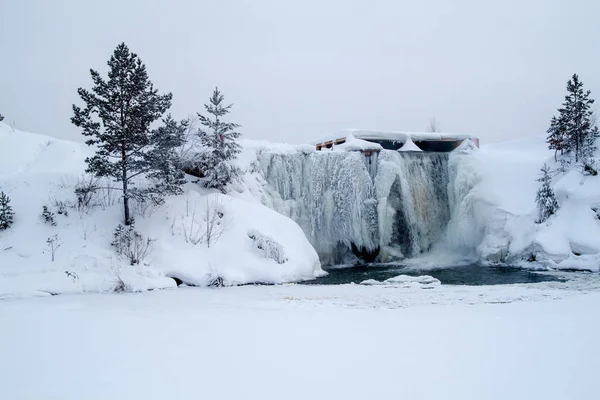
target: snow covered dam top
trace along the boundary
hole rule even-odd
[[[458,147],[465,139],[469,139],[474,142],[477,147],[479,147],[479,139],[473,135],[463,134],[456,134],[435,132],[419,133],[397,132],[387,132],[372,130],[355,130],[344,130],[334,135],[332,135],[312,141],[318,151],[328,149],[343,151],[361,151],[366,152],[379,151],[383,149],[389,150],[410,151],[424,151],[447,152],[451,151]]]

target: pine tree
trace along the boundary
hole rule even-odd
[[[164,154],[171,156],[170,148],[178,144],[178,128],[170,116],[164,120],[165,126],[151,131],[151,125],[161,117],[171,105],[172,94],[159,95],[148,77],[145,66],[136,54],[130,52],[127,46],[122,42],[115,50],[108,63],[109,69],[108,80],[104,80],[97,71],[90,70],[94,85],[91,91],[81,88],[77,92],[86,105],[83,109],[74,105],[72,123],[83,129],[82,134],[91,138],[85,143],[97,146],[97,152],[93,157],[86,159],[87,171],[98,177],[109,177],[122,184],[124,219],[125,225],[130,225],[133,221],[129,207],[129,201],[132,197],[156,195],[155,200],[168,193],[178,193],[181,177],[168,165],[171,159],[159,160]],[[145,177],[155,180],[155,186],[142,189],[133,186],[137,177]]]
[[[538,213],[538,223],[541,223],[547,220],[551,215],[555,214],[559,207],[559,204],[551,185],[550,169],[547,164],[545,164],[541,169],[542,176],[537,181],[542,183],[542,184],[537,193],[536,198]]]
[[[179,167],[181,163],[179,159],[178,149],[185,144],[185,134],[189,121],[185,120],[178,122],[173,119],[170,114],[162,121],[163,125],[154,130],[151,135],[151,141],[155,146],[147,153],[147,160],[151,168],[146,176],[156,184],[149,192],[149,194],[155,202],[159,202],[165,194],[182,194],[182,185],[186,183],[184,172]]]
[[[582,169],[585,174],[597,175],[597,170],[595,166],[595,154],[597,150],[597,143],[600,136],[600,131],[595,124],[586,137],[582,153],[581,163]]]
[[[574,156],[576,164],[583,160],[590,151],[589,146],[594,143],[598,135],[598,132],[593,125],[592,118],[593,111],[590,109],[595,100],[590,98],[591,91],[584,91],[583,84],[579,79],[578,75],[574,74],[572,78],[567,82],[567,94],[562,108],[558,110],[560,114],[558,118],[553,117],[548,133],[551,135],[548,138],[549,148],[566,154],[570,157]]]
[[[14,213],[10,204],[10,199],[4,192],[0,192],[0,230],[4,230],[9,228],[13,224]]]
[[[205,110],[215,118],[213,120],[198,113],[199,121],[206,129],[200,128],[198,132],[203,148],[203,153],[201,154],[199,166],[205,177],[203,181],[204,185],[209,188],[216,188],[225,193],[225,186],[238,177],[240,173],[239,169],[230,163],[240,153],[241,148],[235,140],[240,137],[240,133],[235,130],[240,127],[238,124],[222,121],[221,118],[230,112],[232,105],[223,106],[224,97],[216,87],[208,105],[205,103]]]
[[[551,120],[550,128],[546,131],[549,135],[547,138],[547,142],[550,150],[555,150],[555,154],[554,156],[556,162],[557,160],[557,155],[558,151],[562,155],[565,148],[565,140],[566,132],[565,121],[561,118],[557,118],[553,116]]]

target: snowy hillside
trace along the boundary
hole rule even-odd
[[[122,281],[128,290],[143,290],[176,286],[175,278],[194,285],[223,284],[228,285],[255,282],[286,282],[313,278],[323,273],[316,253],[296,223],[264,206],[244,185],[237,185],[232,196],[202,189],[195,183],[188,183],[184,195],[169,197],[162,207],[153,207],[148,204],[134,204],[136,230],[146,238],[152,239],[151,250],[140,266],[130,266],[126,259],[118,256],[111,244],[114,230],[122,219],[117,190],[100,190],[91,207],[80,207],[73,190],[84,181],[85,158],[93,153],[87,145],[14,130],[0,122],[0,189],[10,197],[15,214],[13,227],[0,232],[0,297],[44,295],[55,293],[111,290]],[[205,235],[207,222],[217,214],[219,220],[209,248]],[[40,216],[44,205],[53,215],[54,225]],[[249,157],[242,156],[240,162],[251,159],[256,150],[251,148]],[[56,248],[52,262],[52,247]]]
[[[450,205],[452,216],[448,229],[447,242],[449,249],[474,254],[482,261],[490,263],[502,263],[530,268],[547,268],[600,270],[600,176],[584,176],[577,170],[559,173],[555,164],[553,151],[548,150],[544,137],[529,139],[495,144],[453,153],[450,159]],[[536,192],[539,186],[540,167],[547,162],[553,171],[553,186],[561,206],[556,214],[543,223],[536,224],[537,213],[535,201]]]

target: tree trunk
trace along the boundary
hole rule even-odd
[[[132,225],[132,221],[130,216],[129,203],[128,189],[127,174],[127,162],[126,164],[127,158],[125,148],[124,144],[122,147],[122,161],[121,159],[122,167],[123,194],[124,218],[125,227],[126,226]]]

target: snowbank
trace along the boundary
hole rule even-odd
[[[41,135],[14,130],[0,122],[0,189],[9,195],[16,219],[11,229],[0,231],[0,298],[75,292],[94,292],[112,290],[122,281],[128,290],[137,291],[177,286],[171,276],[193,285],[212,284],[217,277],[225,285],[258,282],[277,283],[310,279],[323,273],[316,253],[297,224],[291,220],[261,205],[260,197],[255,197],[251,168],[246,164],[243,183],[235,185],[232,195],[225,195],[200,188],[198,184],[188,183],[185,195],[169,197],[164,205],[158,208],[136,203],[132,205],[136,221],[136,230],[145,237],[152,239],[152,250],[141,266],[131,266],[115,253],[110,244],[114,230],[121,220],[121,207],[116,191],[102,190],[98,193],[97,206],[86,210],[78,210],[74,190],[85,169],[85,158],[94,153],[88,146]],[[281,264],[267,257],[254,244],[248,233],[254,230],[269,236],[284,250],[287,260]],[[205,237],[207,208],[209,213],[223,213],[218,222],[223,229],[209,247]],[[256,149],[265,144],[249,143],[249,148],[238,162],[245,164],[256,158]],[[54,214],[55,226],[45,222],[40,215],[45,204]],[[53,262],[50,246],[46,242],[56,236],[55,262]],[[280,151],[293,151],[284,145]]]
[[[540,167],[547,162],[555,171],[553,152],[549,151],[543,137],[484,146],[479,150],[473,147],[461,147],[450,155],[450,185],[449,190],[452,214],[448,229],[445,245],[452,249],[475,253],[482,261],[493,264],[510,264],[530,268],[554,268],[599,271],[600,267],[600,221],[596,211],[600,202],[600,176],[583,176],[579,171],[573,170],[566,173],[554,173],[554,188],[561,206],[557,213],[542,224],[536,224],[537,212],[535,202]]]
[[[428,275],[418,276],[415,277],[406,275],[398,275],[398,276],[387,279],[383,281],[379,281],[372,279],[367,280],[360,282],[361,285],[376,286],[386,286],[408,288],[415,288],[430,289],[436,286],[441,285],[441,281],[435,278]]]

